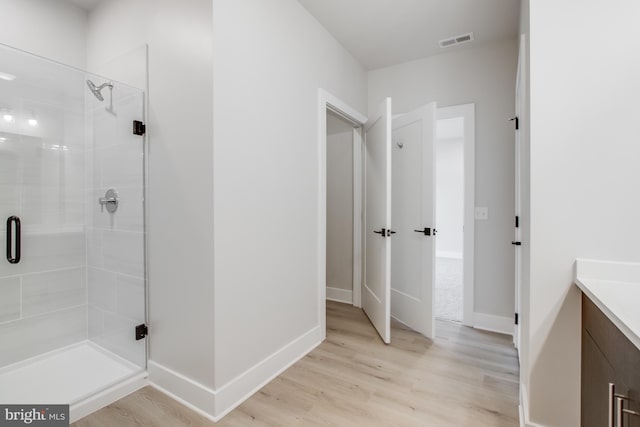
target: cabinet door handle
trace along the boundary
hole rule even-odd
[[[609,383],[608,386],[608,427],[614,427],[614,419],[615,391],[615,384],[613,383]]]
[[[624,427],[624,415],[627,414],[633,416],[640,416],[640,413],[635,411],[624,408],[624,401],[629,399],[628,397],[621,395],[614,394],[617,406],[616,407],[616,427]],[[612,385],[610,383],[610,391]]]
[[[624,401],[622,397],[617,397],[616,400],[617,401],[616,416],[617,420],[616,427],[623,427],[623,409]]]

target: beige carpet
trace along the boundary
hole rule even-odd
[[[438,257],[436,260],[436,290],[435,313],[437,318],[462,322],[463,318],[463,259],[444,258]]]

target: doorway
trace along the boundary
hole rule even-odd
[[[434,308],[436,319],[458,322],[471,326],[473,321],[473,260],[474,204],[474,104],[439,108],[437,114],[435,153],[436,183],[436,225],[437,231],[435,273],[435,299]]]
[[[353,304],[354,270],[358,268],[354,263],[354,172],[354,124],[328,109],[327,113],[326,178],[327,192],[326,247],[326,299],[342,303]]]
[[[318,285],[319,299],[318,316],[322,337],[326,339],[326,300],[329,299],[361,307],[361,290],[363,266],[362,253],[362,203],[363,199],[362,182],[362,155],[363,147],[362,128],[367,120],[366,116],[360,113],[338,98],[323,89],[318,89],[318,149],[319,153],[318,176]]]
[[[464,168],[464,116],[437,120],[437,126],[435,150],[436,154],[436,212],[438,236],[436,240],[436,285],[435,316],[440,319],[458,322],[463,322],[463,256]]]

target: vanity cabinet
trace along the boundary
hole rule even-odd
[[[582,299],[582,357],[581,406],[581,427],[640,427],[640,351],[607,317],[584,293]]]

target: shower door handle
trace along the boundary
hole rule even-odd
[[[20,262],[21,254],[21,223],[19,217],[15,216],[11,216],[7,219],[6,228],[6,255],[8,262],[12,264],[16,264]],[[13,233],[15,227],[15,241],[14,243]]]

